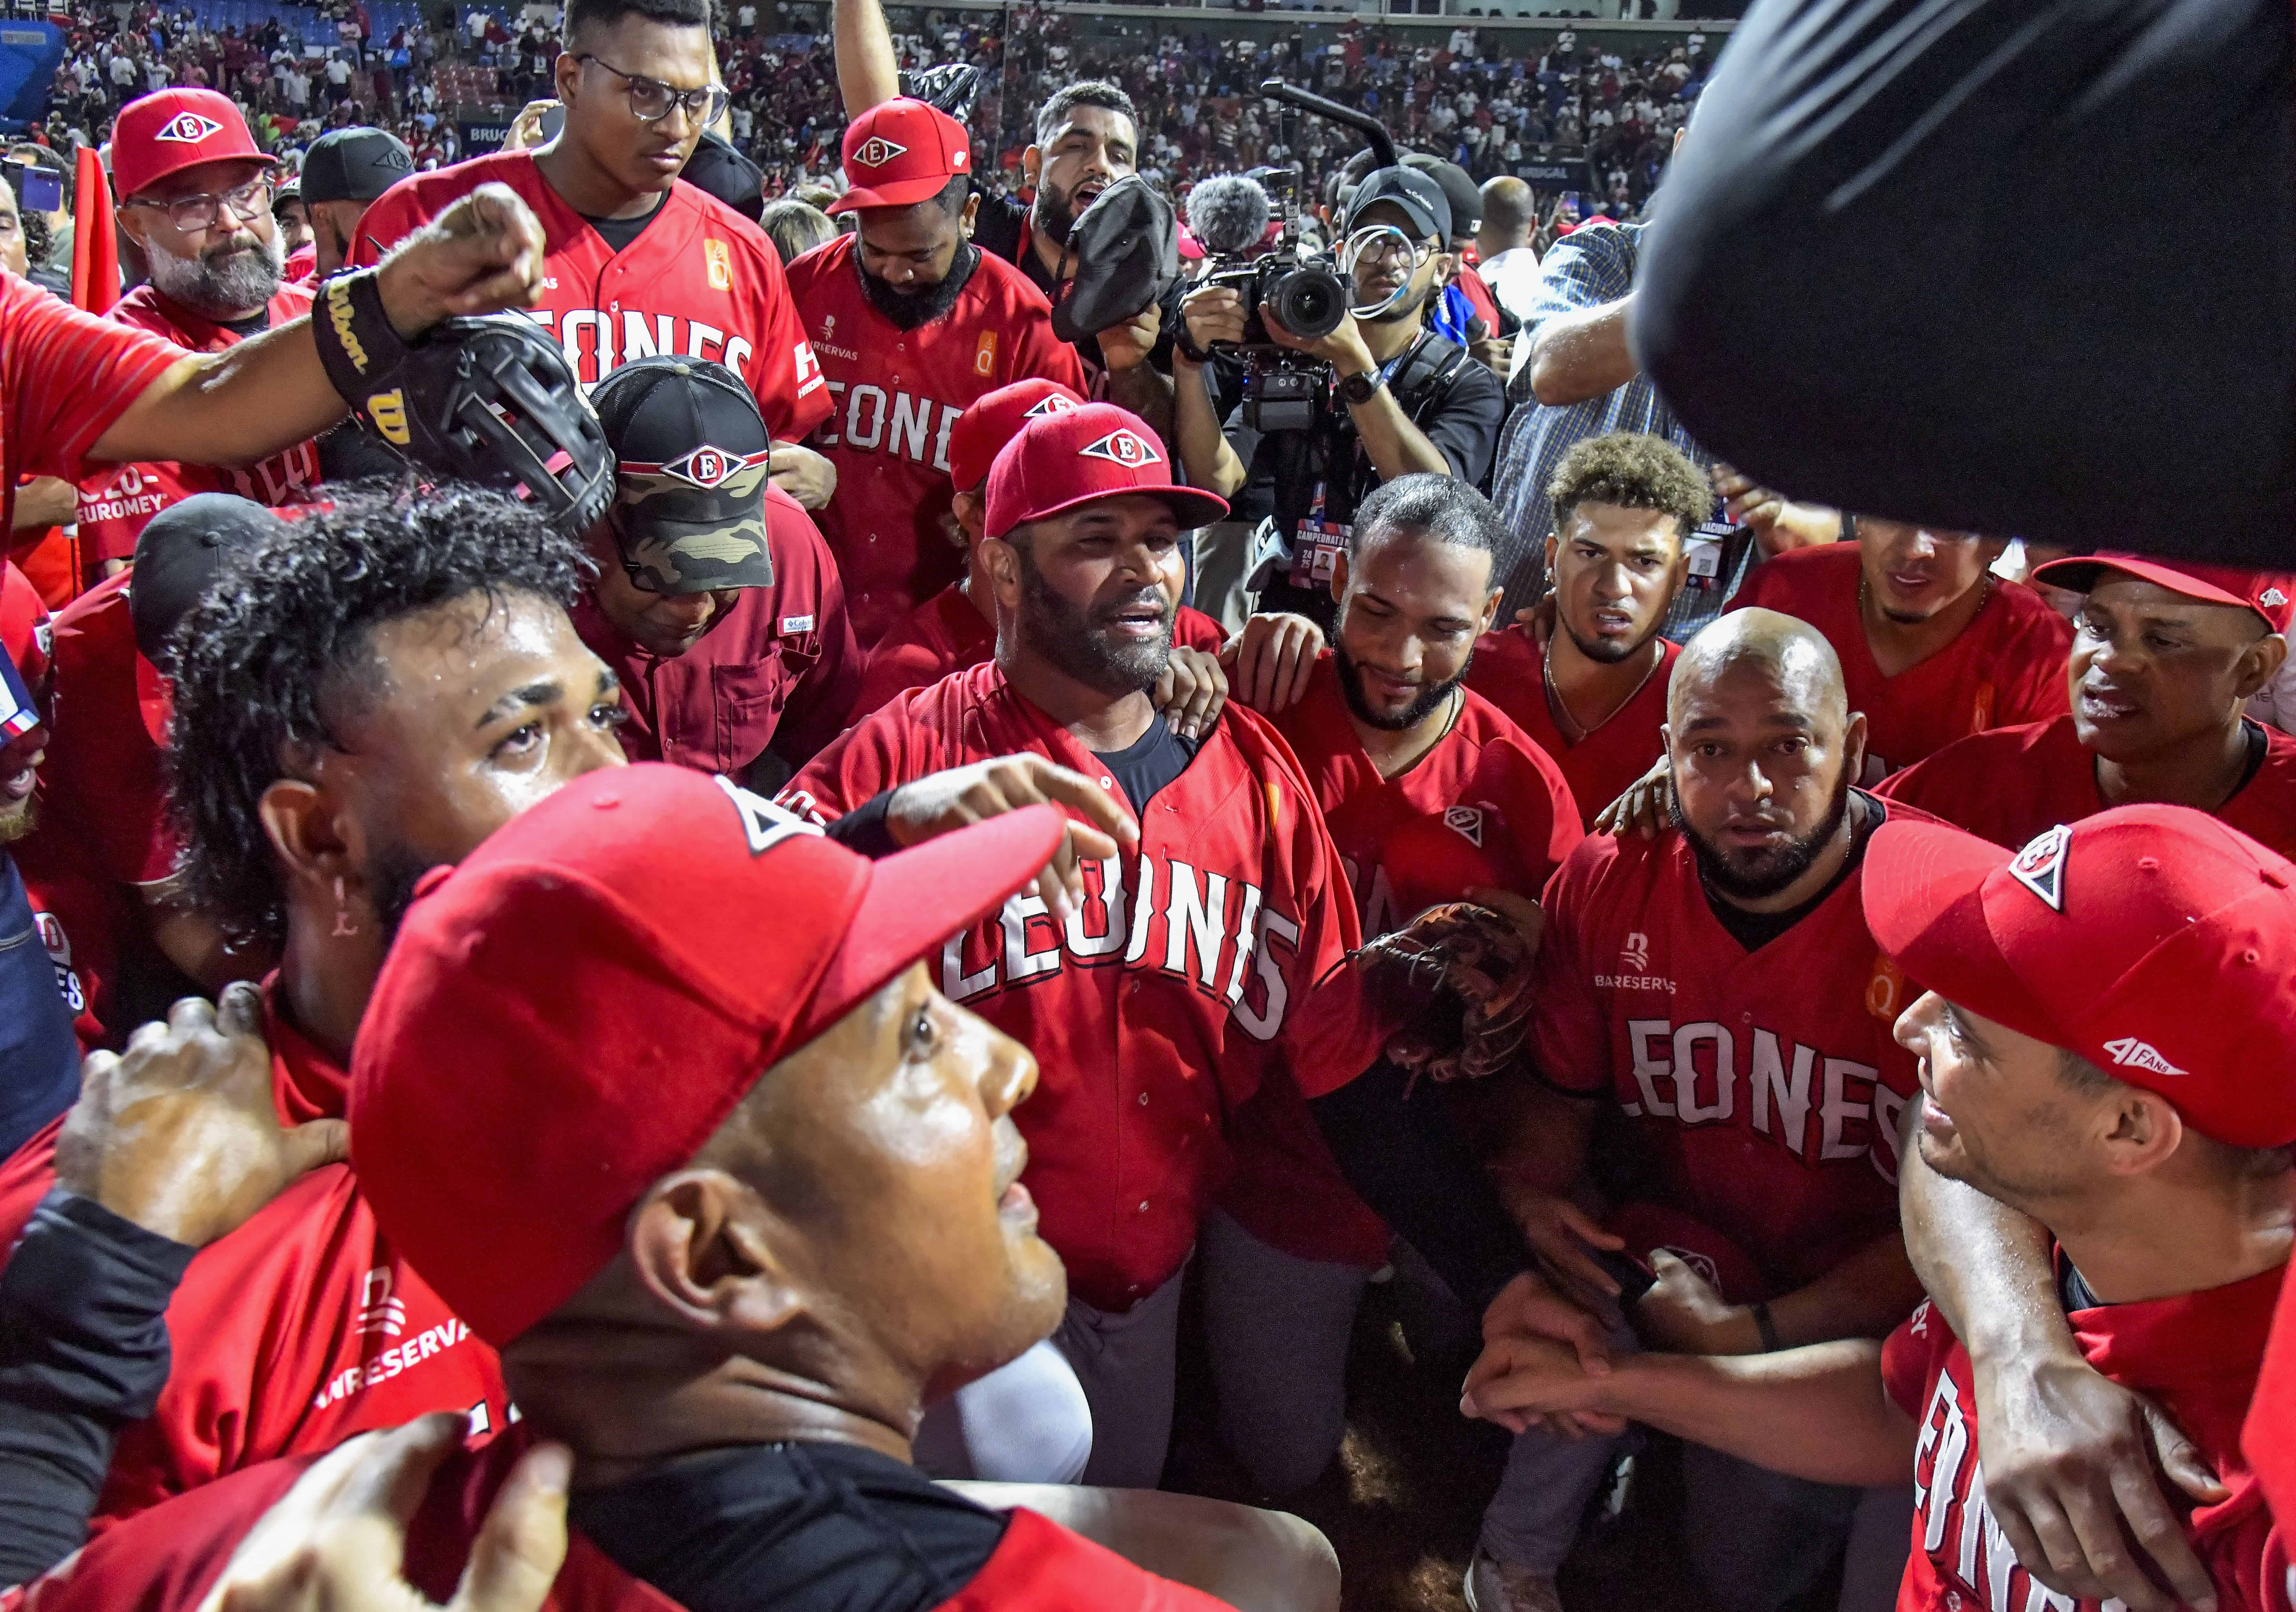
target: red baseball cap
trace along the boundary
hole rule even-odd
[[[2108,1074],[2166,1097],[2195,1130],[2234,1147],[2268,1147],[2296,1142],[2296,1068],[2258,1051],[2296,1044],[2296,868],[2218,819],[2189,808],[2146,804],[2120,807],[2047,831],[2015,853],[1945,824],[1891,820],[1874,834],[1862,870],[1864,910],[1876,943],[1915,981],[1955,1004],[2086,1058]]]
[[[978,490],[986,481],[997,452],[1017,434],[1028,419],[1080,407],[1085,400],[1069,387],[1044,378],[1030,378],[1013,382],[980,397],[964,411],[951,429],[947,454],[953,484],[960,491]]]
[[[114,192],[123,199],[135,197],[160,180],[184,169],[218,160],[242,159],[269,164],[275,162],[258,147],[242,115],[229,98],[210,89],[176,86],[130,102],[116,117],[110,147]]]
[[[628,1211],[659,1176],[686,1164],[767,1071],[1036,876],[1065,832],[1061,813],[1041,805],[1006,814],[872,863],[799,818],[720,777],[658,762],[594,772],[567,785],[498,831],[457,867],[424,876],[358,1030],[349,1107],[354,1168],[387,1236],[476,1334],[499,1347],[556,1310],[617,1255]]]
[[[964,127],[947,114],[922,101],[902,96],[873,106],[849,123],[842,140],[841,160],[849,189],[829,206],[831,214],[873,208],[910,206],[939,195],[956,176],[972,173],[969,137]]]
[[[2111,571],[2145,580],[2196,601],[2251,609],[2260,614],[2273,631],[2286,633],[2296,613],[2296,576],[2187,562],[2171,562],[2116,552],[2054,561],[2035,569],[2031,580],[2083,594],[2096,587],[2102,572]]]
[[[1019,526],[1103,498],[1136,493],[1158,498],[1169,506],[1183,530],[1205,525],[1227,514],[1227,502],[1208,491],[1174,485],[1165,452],[1156,434],[1136,415],[1112,404],[1093,403],[1030,419],[997,454],[987,481],[986,534],[1000,539]]]

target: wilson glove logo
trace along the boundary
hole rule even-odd
[[[411,446],[411,435],[402,389],[393,389],[367,398],[365,412],[375,431],[394,445],[403,448]]]

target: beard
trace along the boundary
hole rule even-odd
[[[283,266],[277,244],[242,231],[216,249],[193,257],[178,257],[154,242],[145,252],[152,281],[160,293],[189,310],[218,323],[245,318],[262,311],[278,288]]]
[[[1439,684],[1424,687],[1401,711],[1391,715],[1375,710],[1369,703],[1363,688],[1361,669],[1335,640],[1332,647],[1342,695],[1352,715],[1365,725],[1382,731],[1401,732],[1416,727],[1441,706],[1465,678],[1472,659],[1472,650],[1454,676]]]
[[[1034,206],[1036,225],[1057,244],[1065,248],[1069,243],[1078,212],[1074,193],[1060,190],[1047,179],[1040,181]]]
[[[39,824],[38,796],[37,793],[26,796],[12,808],[0,814],[0,845],[13,843],[28,837]]]
[[[1702,876],[1710,886],[1726,898],[1740,901],[1759,901],[1779,894],[1807,873],[1819,853],[1839,830],[1848,812],[1851,793],[1850,774],[1846,767],[1839,778],[1826,816],[1816,831],[1773,849],[1732,853],[1720,851],[1685,825]]]
[[[911,331],[947,315],[968,284],[979,259],[979,249],[967,241],[960,242],[947,274],[936,284],[913,292],[899,289],[861,266],[857,251],[853,257],[865,294],[872,305],[900,331]]]
[[[415,896],[415,888],[422,876],[439,863],[422,857],[405,845],[394,844],[380,848],[371,859],[366,876],[371,903],[387,946],[392,942]]]
[[[1150,588],[1106,604],[1082,609],[1050,588],[1027,552],[1021,546],[1021,598],[1019,617],[1020,636],[1060,671],[1098,693],[1119,698],[1152,687],[1168,663],[1176,612],[1173,601],[1160,588]],[[1164,627],[1160,638],[1144,643],[1123,643],[1110,637],[1102,624],[1144,602],[1152,602],[1162,612]]]

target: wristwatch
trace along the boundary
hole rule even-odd
[[[1350,374],[1340,380],[1336,388],[1338,396],[1346,406],[1351,408],[1367,404],[1386,384],[1383,374],[1375,370]]]

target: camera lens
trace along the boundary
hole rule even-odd
[[[1297,335],[1310,338],[1325,336],[1337,329],[1347,309],[1346,288],[1328,265],[1310,261],[1280,276],[1269,286],[1267,299],[1280,324]]]

